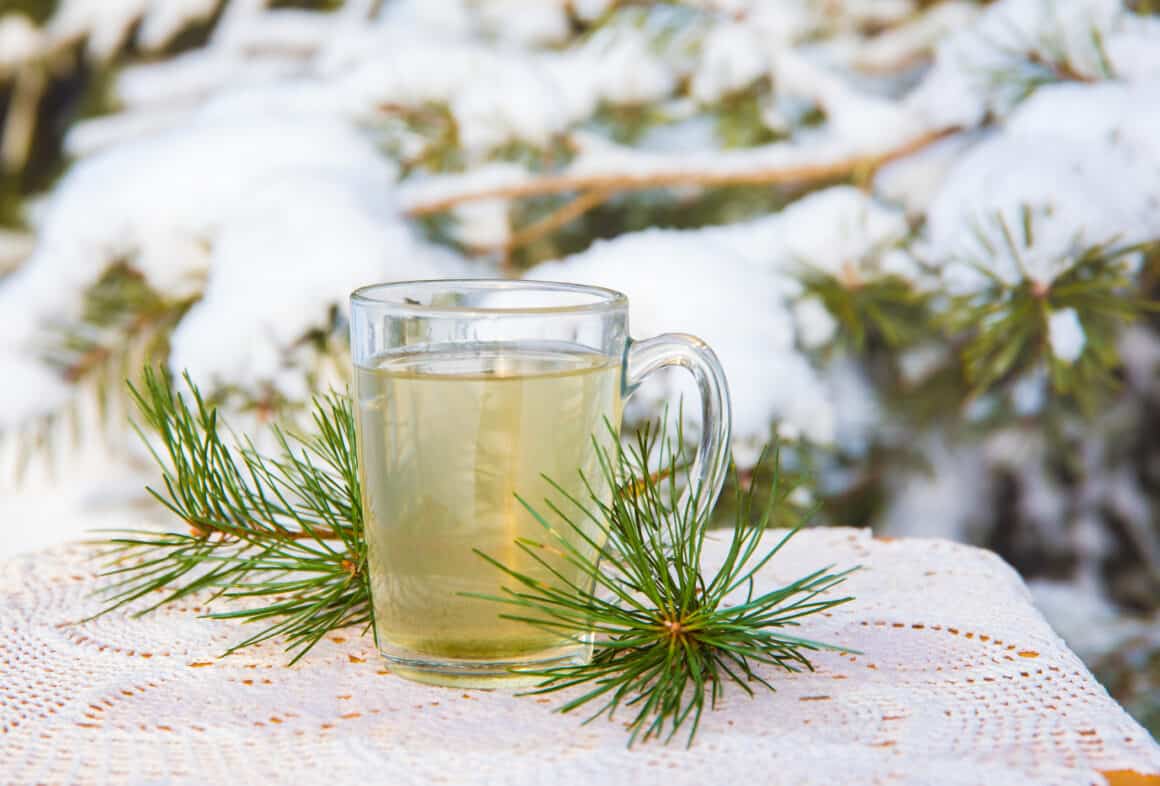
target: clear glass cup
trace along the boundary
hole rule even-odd
[[[594,440],[612,439],[605,421],[619,430],[623,403],[648,374],[663,367],[680,366],[692,372],[700,391],[703,426],[692,477],[699,485],[702,514],[717,500],[727,469],[731,418],[727,384],[717,358],[701,340],[685,334],[667,334],[637,342],[628,337],[628,298],[612,290],[570,284],[506,280],[446,280],[390,283],[359,288],[351,296],[351,332],[363,504],[378,647],[396,673],[421,682],[481,687],[520,680],[511,670],[590,658],[592,644],[554,636],[521,622],[500,620],[501,606],[463,593],[498,594],[509,579],[474,553],[477,549],[514,569],[554,582],[554,578],[514,546],[518,537],[542,541],[545,532],[516,498],[516,494],[546,513],[543,499],[565,504],[543,477],[550,477],[578,499],[588,498],[579,473],[593,483],[601,477]],[[612,490],[596,484],[591,491],[607,499]],[[561,535],[581,539],[562,525]]]

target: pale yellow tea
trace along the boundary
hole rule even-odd
[[[550,584],[559,582],[514,545],[518,537],[545,541],[545,531],[519,503],[516,493],[547,514],[544,497],[563,502],[541,475],[547,475],[580,500],[589,497],[579,472],[595,484],[601,476],[592,437],[608,441],[606,421],[618,430],[621,412],[620,368],[616,360],[564,344],[518,343],[462,345],[380,357],[374,366],[356,368],[361,465],[375,617],[380,646],[391,655],[466,660],[520,660],[549,656],[568,642],[519,622],[498,619],[503,608],[491,602],[462,597],[464,592],[497,594],[513,581],[472,552],[476,548],[513,568]],[[553,561],[571,579],[582,581],[575,568]],[[596,494],[606,498],[609,489],[595,485]]]

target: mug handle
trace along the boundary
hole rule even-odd
[[[702,425],[698,452],[690,474],[695,484],[690,489],[696,496],[695,521],[702,521],[709,515],[723,487],[729,463],[732,413],[727,382],[718,358],[705,342],[691,334],[669,333],[639,341],[629,340],[624,398],[631,396],[649,374],[661,368],[679,366],[689,370],[698,386],[701,403]]]

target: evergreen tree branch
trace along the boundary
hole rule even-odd
[[[573,200],[564,204],[548,215],[532,223],[511,235],[506,242],[493,246],[472,246],[470,250],[476,253],[500,252],[505,258],[512,252],[553,233],[608,200],[608,194],[599,190],[592,190],[580,194]]]
[[[556,174],[537,177],[523,182],[456,193],[411,204],[406,212],[413,217],[421,217],[444,212],[464,203],[485,199],[520,199],[572,192],[599,192],[608,197],[625,192],[684,186],[718,187],[740,185],[786,185],[801,186],[841,179],[874,170],[894,161],[908,156],[957,132],[956,127],[925,132],[887,151],[879,153],[804,164],[757,169],[716,171],[691,169],[685,164],[669,170],[635,174],[627,172],[619,174]]]

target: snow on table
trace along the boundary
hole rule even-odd
[[[90,595],[97,583],[87,547],[70,544],[0,563],[0,784],[363,784],[722,783],[1083,784],[1156,783],[1160,776],[1160,746],[1115,703],[1037,612],[1017,574],[991,552],[938,540],[875,540],[862,530],[820,529],[800,533],[759,577],[766,582],[785,581],[828,563],[865,566],[847,584],[856,601],[804,623],[801,634],[845,645],[862,653],[818,653],[813,674],[767,673],[778,692],[730,690],[717,712],[706,713],[695,746],[642,744],[629,751],[622,724],[550,713],[560,699],[417,685],[390,675],[367,637],[337,631],[292,669],[276,642],[221,659],[215,656],[246,633],[238,624],[199,619],[196,600],[138,619],[119,613],[78,624],[99,605]],[[721,559],[725,541],[716,538],[705,559]]]

